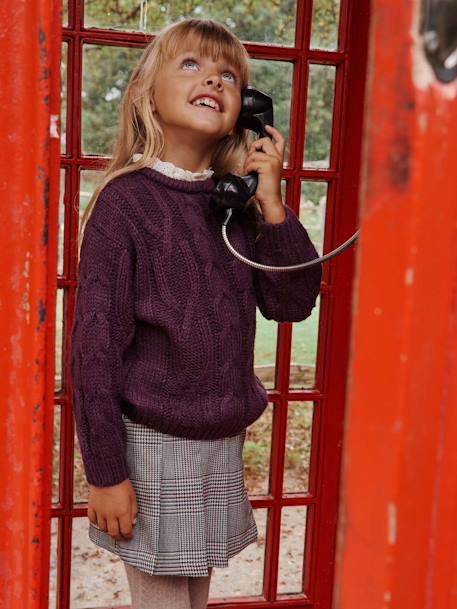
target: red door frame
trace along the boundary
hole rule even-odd
[[[423,37],[420,33],[421,2],[381,0],[375,3],[371,36],[365,129],[365,153],[361,191],[361,234],[355,291],[356,295],[345,445],[335,606],[339,609],[417,609],[453,609],[457,607],[457,530],[455,524],[457,509],[457,225],[457,80],[446,85],[437,80],[425,57]]]
[[[293,391],[288,388],[292,324],[280,324],[278,351],[277,388],[268,394],[275,405],[271,495],[252,498],[253,508],[270,508],[265,562],[264,599],[255,601],[246,598],[224,603],[225,608],[248,604],[252,607],[320,606],[328,609],[331,603],[338,502],[338,495],[350,322],[351,293],[354,259],[353,249],[327,265],[323,279],[316,389],[307,391]],[[298,213],[300,179],[324,179],[330,182],[327,210],[328,220],[324,247],[326,251],[345,240],[355,230],[363,103],[368,15],[368,1],[343,0],[340,33],[341,49],[336,52],[309,50],[311,2],[299,2],[296,48],[245,44],[252,57],[295,61],[289,167],[284,170],[284,177],[289,181],[288,202]],[[79,135],[82,44],[86,42],[140,46],[145,44],[145,35],[108,31],[86,30],[82,27],[81,3],[72,0],[69,13],[71,28],[63,29],[63,38],[69,41],[69,73],[73,74],[68,87],[69,109],[68,120],[76,129],[68,142],[68,154],[62,156],[62,165],[68,169],[65,197],[67,202],[65,234],[70,236],[68,249],[70,265],[57,280],[57,288],[65,290],[66,329],[71,328],[75,288],[77,213],[68,202],[74,201],[79,188],[79,169],[97,167],[103,159],[82,156]],[[338,65],[331,162],[330,170],[302,169],[308,62]],[[61,406],[60,503],[52,506],[51,516],[59,521],[58,561],[59,565],[58,609],[66,609],[69,605],[72,519],[86,514],[85,505],[73,505],[73,445],[74,431],[69,398],[70,388],[67,382],[63,392],[54,396],[53,404]],[[282,482],[288,401],[315,401],[316,409],[309,493],[282,496]],[[48,507],[50,503],[52,431],[52,401],[49,389],[54,384],[55,274],[53,280],[48,276],[47,309],[53,312],[48,316],[46,384],[49,410],[37,422],[45,425],[44,444],[45,456],[36,461],[43,470],[44,504],[41,504],[42,529],[41,580],[24,593],[30,596],[30,607],[37,605],[36,595],[40,589],[41,609],[47,607],[49,555],[49,536]],[[310,596],[276,600],[277,574],[282,506],[309,506],[306,539],[304,585]],[[51,148],[46,149],[48,134],[43,132],[41,140],[48,165],[45,173],[51,177],[52,219],[47,262],[55,273],[57,248],[58,144],[54,137]],[[46,59],[52,68],[52,91],[55,115],[56,88],[59,83],[60,47],[58,13],[57,9],[48,19],[45,39],[51,41]],[[11,55],[17,32],[11,27],[11,35],[3,57]],[[25,136],[18,144],[17,151],[30,151]],[[35,25],[32,19],[24,30],[24,40]],[[19,423],[16,431],[19,437],[28,437]],[[10,609],[24,606],[22,597]],[[69,378],[67,357],[62,368]],[[4,17],[7,24],[14,18],[12,12]],[[14,540],[8,537],[6,543],[11,549]],[[43,110],[43,117],[50,118],[48,108]],[[34,125],[35,117],[32,112],[29,122]],[[16,92],[23,93],[19,82]]]

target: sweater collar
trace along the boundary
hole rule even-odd
[[[216,183],[213,177],[209,177],[205,179],[195,180],[185,180],[172,177],[161,172],[151,167],[145,167],[138,171],[151,179],[173,190],[191,193],[202,192],[211,192],[214,190]]]

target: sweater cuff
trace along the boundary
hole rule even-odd
[[[295,255],[296,251],[297,228],[302,238],[301,233],[305,231],[301,224],[299,219],[290,207],[284,206],[286,217],[281,223],[270,223],[266,221],[262,215],[259,222],[259,231],[260,235],[258,239],[258,243],[262,242],[262,247],[268,252],[279,252],[290,248]]]
[[[113,486],[122,482],[129,477],[127,464],[125,459],[120,458],[101,460],[91,459],[91,466],[85,465],[86,477],[89,484],[99,487],[104,487]]]

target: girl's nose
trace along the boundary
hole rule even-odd
[[[210,76],[205,79],[206,84],[210,85],[212,84],[216,84],[217,87],[220,88],[222,87],[222,83],[221,79],[217,76]]]

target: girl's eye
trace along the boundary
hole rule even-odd
[[[182,67],[185,67],[186,65],[193,64],[196,66],[198,65],[198,61],[192,58],[187,58],[181,63]],[[227,74],[230,75],[232,82],[236,82],[237,80],[236,76],[230,71],[226,71],[222,73],[225,75]]]

